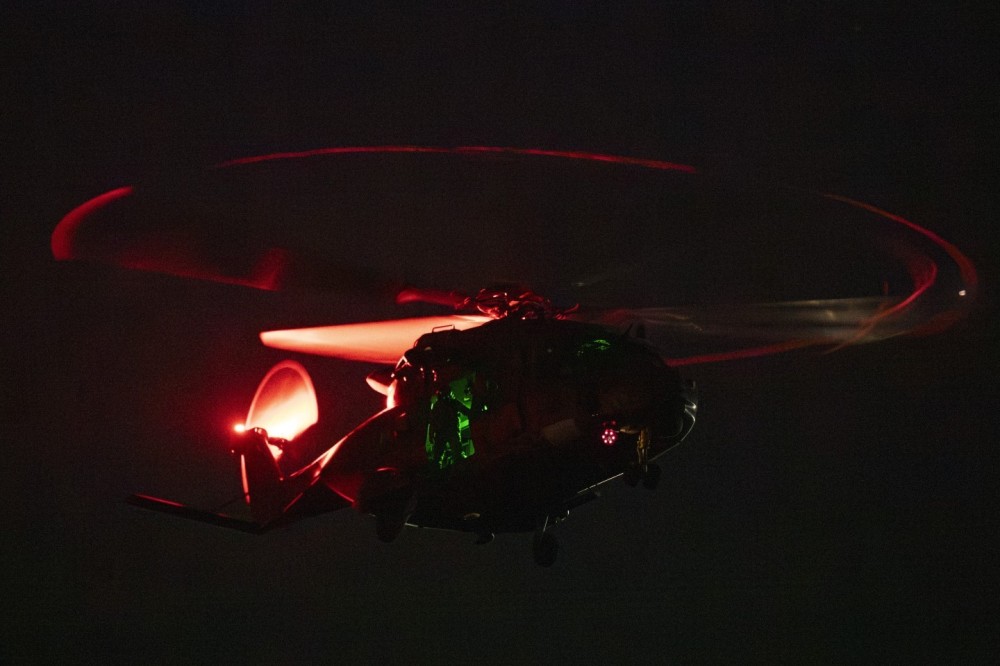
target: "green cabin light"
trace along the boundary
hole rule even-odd
[[[470,417],[473,411],[472,404],[471,386],[476,373],[469,373],[448,383],[447,390],[433,394],[430,399],[430,415],[425,442],[425,450],[429,461],[439,469],[445,469],[462,459],[466,459],[474,455],[475,451],[470,432]]]

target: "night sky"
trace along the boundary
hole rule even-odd
[[[997,328],[990,293],[997,274],[998,64],[990,48],[1000,36],[989,3],[876,3],[674,3],[618,9],[607,3],[548,2],[529,11],[431,3],[407,12],[380,2],[350,12],[321,3],[205,2],[113,3],[12,2],[0,9],[2,286],[5,310],[0,547],[0,663],[384,662],[391,663],[629,663],[989,661],[997,650],[996,520]],[[260,377],[284,355],[256,343],[261,328],[407,315],[357,294],[279,294],[51,260],[48,235],[67,211],[104,191],[137,182],[184,185],[207,164],[270,152],[353,145],[514,146],[619,154],[693,164],[717,176],[844,194],[903,215],[940,233],[976,261],[982,282],[977,308],[958,326],[936,337],[896,339],[827,354],[803,353],[686,368],[701,390],[700,419],[688,441],[661,461],[664,476],[655,494],[616,484],[557,528],[561,558],[551,570],[533,565],[528,535],[501,535],[488,546],[474,546],[468,535],[409,530],[390,546],[375,540],[373,520],[344,510],[256,538],[135,509],[122,501],[130,492],[150,492],[212,508],[239,492],[238,470],[224,448],[224,426],[242,417]],[[306,358],[336,430],[342,433],[379,407],[378,397],[363,385],[370,367]],[[550,273],[585,271],[595,255],[583,220],[579,235],[530,228],[504,239],[512,266],[555,266]],[[441,279],[484,280],[475,257],[426,253],[399,259],[368,244],[358,255]],[[343,241],[305,209],[302,224],[320,248]],[[413,229],[396,215],[369,233],[391,239]],[[711,262],[686,254],[675,259],[701,280]],[[669,258],[672,229],[646,243]],[[624,263],[633,249],[615,246]]]

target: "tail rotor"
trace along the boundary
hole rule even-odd
[[[311,379],[303,366],[295,361],[283,361],[272,368],[260,383],[252,402],[245,423],[236,426],[237,435],[231,451],[239,457],[244,498],[256,523],[266,525],[280,517],[296,493],[284,483],[286,476],[281,464],[282,459],[293,453],[295,441],[318,421],[318,408],[315,391]]]

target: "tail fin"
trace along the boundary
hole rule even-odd
[[[290,497],[285,497],[287,490],[282,487],[284,478],[270,447],[272,446],[264,428],[253,428],[243,433],[238,444],[233,451],[240,456],[240,467],[244,499],[250,508],[252,520],[261,525],[265,525],[275,520],[281,516]]]
[[[285,448],[318,421],[318,412],[314,386],[304,367],[293,361],[284,361],[273,367],[262,380],[253,399],[246,421],[239,429],[240,435],[232,451],[239,455],[244,496],[255,522],[264,526],[280,518],[302,488],[289,488],[278,459],[286,454]]]
[[[259,534],[267,529],[256,523],[212,511],[200,509],[169,500],[141,494],[134,494],[125,499],[128,503],[144,509],[166,513],[180,517],[253,534]]]
[[[130,504],[245,532],[259,533],[304,517],[342,508],[350,504],[320,481],[320,473],[329,459],[329,455],[297,471],[292,471],[311,450],[310,443],[315,443],[318,408],[313,385],[303,366],[292,361],[285,361],[277,365],[267,374],[257,390],[245,422],[236,425],[230,451],[239,457],[243,493],[252,521],[145,495],[134,495],[128,498]]]
[[[303,483],[286,483],[271,449],[277,445],[261,427],[241,432],[231,451],[239,456],[244,499],[249,506],[251,520],[202,509],[173,501],[142,494],[133,494],[127,498],[128,503],[145,509],[163,512],[181,517],[254,534],[259,534],[282,523],[288,512],[288,508],[303,495]]]

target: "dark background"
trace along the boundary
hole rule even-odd
[[[41,3],[14,3],[0,13],[3,99],[2,222],[4,341],[0,661],[243,662],[631,662],[987,660],[997,647],[995,559],[996,330],[988,293],[996,272],[996,175],[998,116],[997,18],[987,3],[667,3],[648,6],[555,2],[525,10],[509,3],[488,9],[431,3],[406,12],[384,2],[344,11],[319,3]],[[233,288],[52,262],[47,245],[51,229],[68,210],[102,191],[238,156],[329,145],[503,145],[614,153],[668,160],[853,196],[917,220],[966,250],[982,271],[981,308],[962,326],[938,337],[884,342],[828,355],[778,357],[691,369],[702,390],[702,415],[690,441],[664,461],[664,482],[652,496],[616,486],[560,527],[561,561],[549,571],[531,564],[527,537],[507,535],[479,549],[461,535],[411,531],[389,547],[375,541],[369,520],[345,511],[257,539],[138,511],[121,503],[128,491],[149,490],[204,504],[238,491],[235,471],[210,426],[222,414],[239,418],[261,373],[279,356],[254,344],[261,323],[311,304]],[[377,405],[361,384],[367,369],[335,364],[324,380],[337,398],[342,430]],[[361,318],[368,304],[322,305]]]

